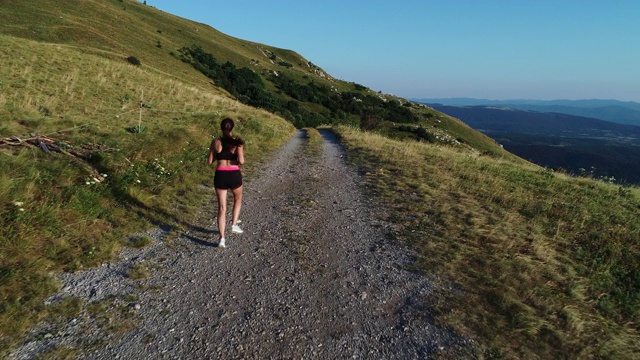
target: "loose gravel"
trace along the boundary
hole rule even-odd
[[[211,198],[211,203],[186,229],[157,228],[145,234],[155,241],[143,250],[125,249],[117,261],[87,271],[59,275],[63,290],[46,301],[54,303],[70,295],[85,300],[83,311],[71,321],[43,323],[31,332],[27,341],[9,356],[15,359],[29,359],[74,348],[80,359],[419,359],[460,357],[470,343],[450,330],[435,326],[427,299],[434,286],[428,278],[408,270],[413,262],[410,251],[389,237],[389,224],[376,220],[374,204],[362,194],[362,179],[346,161],[344,151],[331,131],[322,131],[323,149],[321,154],[305,151],[307,145],[303,131],[299,131],[268,163],[245,181],[243,208],[241,215],[244,234],[227,234],[226,248],[218,248],[215,221],[216,204],[214,189],[203,187],[203,195]],[[147,274],[139,279],[131,275],[132,268],[143,269]],[[177,231],[179,236],[166,237]]]

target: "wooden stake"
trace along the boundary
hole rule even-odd
[[[144,91],[142,88],[142,93],[141,97],[139,119],[138,132],[141,132],[142,111],[144,104]]]

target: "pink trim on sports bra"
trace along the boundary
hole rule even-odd
[[[235,171],[240,170],[240,167],[237,165],[233,165],[229,166],[220,166],[216,168],[216,171]]]

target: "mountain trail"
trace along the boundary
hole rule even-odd
[[[124,249],[118,261],[87,271],[60,275],[62,290],[47,301],[52,304],[72,295],[86,302],[79,316],[63,324],[51,322],[40,325],[29,334],[28,340],[11,354],[9,358],[25,359],[68,351],[86,359],[280,359],[284,358],[309,359],[414,359],[458,357],[469,344],[468,340],[434,324],[427,298],[434,286],[428,277],[407,270],[412,264],[411,251],[389,238],[389,224],[376,220],[374,204],[362,193],[362,180],[355,169],[345,161],[345,153],[332,131],[321,131],[324,151],[316,154],[308,151],[304,131],[299,131],[263,167],[246,179],[241,217],[244,234],[227,234],[226,248],[217,248],[217,232],[215,224],[215,192],[203,186],[203,194],[212,200],[193,222],[198,225],[184,229],[157,228],[145,234],[156,241],[142,250]],[[133,269],[142,275],[132,276]]]

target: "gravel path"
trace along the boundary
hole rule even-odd
[[[147,234],[158,241],[143,250],[125,250],[121,260],[86,272],[62,275],[63,290],[49,300],[54,303],[69,294],[86,299],[89,304],[105,304],[101,312],[84,311],[67,324],[45,324],[32,332],[30,340],[12,354],[10,358],[25,359],[44,353],[68,348],[81,349],[78,357],[90,359],[280,359],[285,358],[304,359],[418,359],[455,356],[467,341],[432,324],[426,298],[433,289],[427,278],[404,270],[412,263],[408,250],[389,239],[387,224],[377,221],[371,212],[371,204],[363,195],[358,185],[362,180],[346,162],[343,150],[331,131],[321,131],[324,140],[322,154],[314,155],[304,151],[306,144],[304,133],[300,130],[274,157],[267,167],[258,171],[245,185],[245,195],[241,217],[244,234],[227,234],[227,248],[216,248],[217,235],[213,230],[215,201],[193,222],[199,225],[181,231],[178,238],[164,239],[170,229],[155,229]],[[133,266],[148,270],[148,276],[138,281],[126,275]],[[206,188],[207,196],[216,199],[212,189]]]

